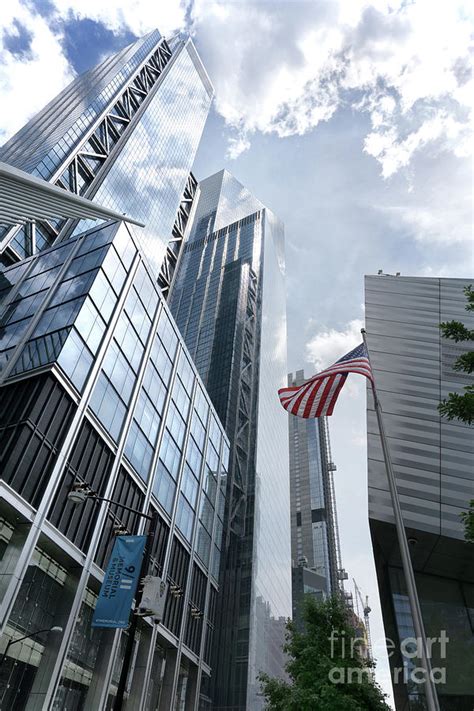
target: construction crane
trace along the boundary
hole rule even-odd
[[[355,602],[356,600],[356,611],[358,616],[361,617],[361,611],[364,619],[365,630],[366,628],[368,660],[373,661],[371,637],[370,630],[369,616],[371,609],[368,603],[368,596],[365,597],[365,605],[364,603],[361,592],[354,578],[353,577],[353,581],[356,595]],[[359,609],[359,601],[360,603],[361,609]]]

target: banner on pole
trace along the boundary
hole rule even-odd
[[[105,574],[92,620],[92,627],[117,628],[124,628],[128,627],[131,607],[139,579],[144,549],[147,536],[117,536]]]

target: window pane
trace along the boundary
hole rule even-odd
[[[196,504],[196,501],[198,489],[198,480],[194,476],[192,471],[186,464],[183,471],[181,483],[181,490],[183,494],[186,498],[190,505],[194,508]]]
[[[165,385],[168,385],[172,368],[172,363],[163,345],[158,337],[155,337],[151,353],[151,359]]]
[[[212,533],[212,529],[214,513],[214,509],[211,503],[205,494],[201,495],[200,508],[200,518],[201,522],[205,527],[207,531],[211,534]]]
[[[141,390],[135,410],[135,418],[144,434],[151,444],[155,443],[161,419],[151,401],[143,390]]]
[[[133,419],[125,448],[125,454],[128,459],[139,475],[147,482],[153,453],[153,450],[138,426],[135,420]]]
[[[209,565],[210,550],[211,544],[211,540],[210,536],[200,523],[198,529],[197,549],[197,553],[206,567]]]
[[[162,413],[166,394],[166,389],[157,371],[150,361],[147,365],[143,381],[143,388],[146,392],[160,414]]]
[[[103,362],[103,370],[125,403],[129,403],[135,381],[135,375],[131,369],[129,364],[119,349],[116,343],[112,341],[109,346]]]
[[[169,355],[173,359],[175,355],[178,341],[176,334],[172,326],[169,318],[164,309],[162,310],[159,321],[157,330],[161,340]]]
[[[153,487],[153,491],[159,501],[168,514],[171,514],[176,485],[172,478],[167,471],[162,462],[159,461],[156,473]]]
[[[185,419],[187,418],[189,410],[190,400],[189,396],[183,386],[179,378],[176,378],[173,387],[172,395],[173,399],[176,404],[179,411]]]
[[[180,448],[182,448],[186,429],[185,423],[178,411],[174,403],[170,402],[167,418],[167,428]]]
[[[111,286],[104,273],[100,269],[90,290],[89,295],[105,321],[108,321],[111,315],[117,299],[116,295]]]
[[[86,299],[76,319],[74,324],[77,329],[92,352],[96,353],[102,339],[105,329],[105,325],[99,313],[89,298]]]
[[[181,453],[178,447],[167,430],[165,430],[160,450],[160,457],[173,479],[176,479],[178,473],[181,456]]]
[[[178,502],[176,517],[176,524],[187,540],[191,541],[192,530],[194,519],[194,513],[193,511],[183,496],[181,495]]]

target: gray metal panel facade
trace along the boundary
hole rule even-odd
[[[451,422],[439,416],[437,405],[450,391],[459,392],[469,382],[467,376],[452,369],[453,363],[466,346],[441,338],[439,322],[456,318],[474,328],[474,316],[465,310],[466,300],[462,290],[470,281],[459,279],[415,278],[382,276],[367,276],[365,280],[367,341],[384,415],[384,420],[396,475],[406,524],[426,531],[463,539],[463,530],[459,517],[474,489],[474,440],[472,428],[456,420]],[[373,405],[368,392],[369,518],[393,523],[387,482]]]
[[[460,515],[474,495],[474,429],[456,420],[450,421],[440,416],[436,406],[450,392],[460,392],[469,381],[466,375],[453,370],[454,360],[469,346],[441,338],[439,322],[454,319],[474,328],[474,316],[465,310],[466,300],[462,289],[471,282],[460,279],[396,277],[382,275],[365,277],[367,339],[398,489],[407,536],[411,542],[410,550],[426,635],[436,640],[443,630],[449,639],[446,654],[440,657],[439,647],[434,646],[431,661],[433,668],[445,669],[446,680],[436,687],[441,711],[471,711],[474,700],[474,615],[474,547],[465,541]],[[399,646],[402,640],[415,636],[398,547],[391,503],[371,393],[368,388],[368,457],[369,519],[386,636],[396,643],[389,660],[394,677],[394,695],[397,711],[424,708],[423,685],[409,675],[414,663],[401,656]],[[398,670],[404,669],[403,679]]]

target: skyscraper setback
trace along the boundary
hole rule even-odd
[[[94,225],[52,219],[24,227],[2,227],[2,261],[6,267],[0,277],[0,441],[2,468],[0,487],[0,624],[2,630],[0,704],[14,709],[112,708],[116,696],[129,631],[91,629],[91,619],[115,531],[138,533],[146,531],[143,515],[157,514],[157,530],[151,550],[150,572],[168,584],[164,611],[158,625],[149,618],[138,620],[126,694],[128,708],[168,711],[179,702],[188,708],[206,707],[214,626],[229,454],[229,442],[162,296],[170,281],[196,187],[190,170],[212,96],[212,88],[190,39],[166,41],[155,31],[77,79],[0,150],[1,160],[61,186],[69,199],[74,192],[94,199],[147,223],[142,231],[120,221]],[[79,510],[69,496],[77,487],[115,502],[109,505],[88,498]],[[28,209],[27,187],[21,213]]]
[[[215,711],[231,708],[237,711],[254,711],[263,707],[256,675],[261,671],[282,676],[284,659],[281,650],[285,619],[291,616],[290,541],[287,418],[278,401],[277,390],[286,382],[286,303],[284,273],[284,235],[282,223],[242,185],[226,171],[221,171],[201,182],[188,242],[183,250],[170,299],[170,306],[213,403],[230,439],[231,449],[218,608],[214,658],[218,661],[212,683]]]

